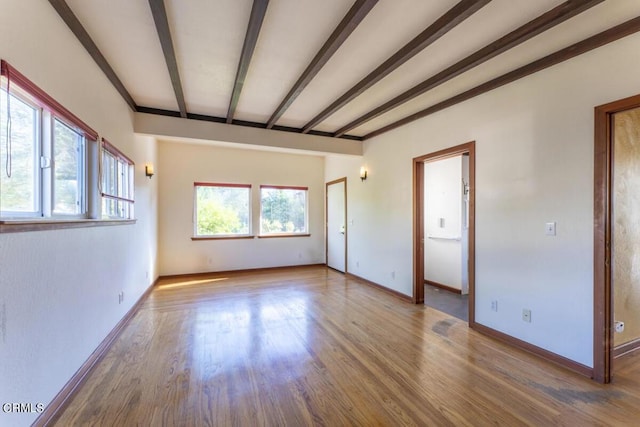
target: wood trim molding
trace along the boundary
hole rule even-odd
[[[604,1],[605,0],[569,0],[532,20],[513,31],[489,44],[479,50],[422,82],[351,122],[335,132],[335,136],[340,136],[353,129],[395,108],[481,64],[520,44],[588,9]]]
[[[31,427],[41,427],[53,425],[77,392],[88,378],[93,369],[104,357],[108,352],[115,341],[142,306],[147,299],[158,282],[159,278],[150,285],[131,308],[104,339],[89,357],[47,406],[34,422]]]
[[[187,114],[185,100],[180,78],[178,66],[175,53],[171,34],[164,2],[164,0],[149,0],[149,5],[151,10],[162,49],[180,113],[181,117],[186,118]]]
[[[155,287],[161,280],[186,279],[204,279],[212,277],[216,277],[222,275],[231,275],[248,274],[259,273],[276,272],[282,270],[301,269],[327,266],[324,264],[321,263],[317,264],[312,264],[296,265],[258,268],[245,269],[216,271],[195,273],[174,274],[168,275],[162,275],[156,280]]]
[[[634,340],[624,344],[618,346],[613,349],[613,357],[616,359],[627,355],[639,349],[640,349],[640,338]]]
[[[436,282],[429,280],[424,279],[424,284],[432,286],[452,293],[461,295],[462,294],[462,290]]]
[[[372,287],[391,295],[396,297],[406,302],[412,302],[411,297],[402,293],[361,277],[345,271],[345,276],[350,279]]]
[[[478,323],[475,323],[472,328],[476,331],[484,335],[491,337],[515,347],[528,352],[558,365],[582,375],[591,378],[593,374],[593,370],[589,367],[562,356],[509,335]]]
[[[41,231],[80,228],[85,228],[111,226],[130,225],[134,224],[138,221],[134,219],[120,220],[107,220],[85,219],[63,220],[50,219],[44,220],[35,219],[37,220],[4,220],[0,221],[0,234],[7,233]]]
[[[124,85],[98,48],[85,29],[67,4],[65,0],[49,0],[49,2],[86,50],[119,93],[133,111],[137,110],[136,104]]]
[[[640,17],[637,17],[611,28],[568,47],[560,50],[491,80],[404,118],[362,136],[364,140],[377,136],[460,103],[523,78],[527,76],[563,62],[602,46],[640,31]]]
[[[469,292],[468,297],[469,313],[468,322],[470,327],[475,326],[475,204],[476,191],[475,168],[475,141],[444,149],[425,155],[413,158],[413,228],[414,232],[413,251],[414,281],[412,301],[416,304],[424,304],[424,207],[424,162],[438,161],[464,154],[469,154],[469,217],[468,258]]]
[[[603,383],[609,383],[612,378],[612,360],[614,355],[613,344],[613,310],[611,272],[611,248],[612,188],[612,116],[618,112],[640,107],[640,94],[596,107],[594,111],[594,327],[594,380]],[[640,17],[635,19],[640,25]]]
[[[229,106],[226,119],[226,123],[232,123],[235,112],[249,67],[267,9],[269,0],[253,0],[253,4],[237,70]]]
[[[246,236],[242,235],[244,236],[195,236],[191,237],[192,242],[193,241],[202,241],[223,240],[238,240],[249,239],[253,239],[257,236],[252,235]]]
[[[309,237],[312,235],[308,233],[301,233],[299,234],[283,234],[263,235],[258,235],[257,238],[262,239],[277,238],[281,238],[302,237]]]
[[[269,119],[266,125],[266,129],[271,129],[277,121],[323,67],[378,2],[378,0],[356,0],[353,5],[316,55],[304,71]]]
[[[311,129],[355,98],[437,40],[491,1],[489,0],[462,0],[453,7],[423,31],[355,85],[307,123],[302,129],[302,133],[308,133]]]

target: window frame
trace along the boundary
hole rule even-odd
[[[99,213],[95,208],[99,201],[97,175],[97,165],[99,161],[98,133],[4,60],[0,60],[0,78],[1,88],[10,96],[14,96],[32,107],[37,108],[36,132],[33,144],[34,154],[32,175],[34,182],[34,195],[37,212],[30,212],[0,211],[0,233],[6,233],[129,224],[136,223],[135,219],[119,220],[101,219]],[[78,158],[81,164],[78,168],[78,179],[80,183],[79,197],[81,208],[79,214],[68,214],[55,211],[55,159],[51,156],[54,152],[56,119],[60,124],[68,127],[82,137],[83,141],[79,146],[82,151]]]
[[[258,237],[261,238],[296,237],[306,237],[310,236],[309,211],[309,188],[306,186],[280,185],[260,185],[260,191],[259,198],[260,202],[259,211],[259,232]],[[305,226],[305,230],[297,232],[263,232],[262,219],[263,221],[263,209],[262,190],[264,189],[291,190],[304,191],[305,197],[305,207],[304,205],[305,212],[304,216]]]
[[[100,200],[100,217],[115,220],[126,220],[134,218],[135,190],[135,164],[132,160],[116,147],[103,137],[101,141],[98,154],[98,167],[99,171],[98,176],[98,181]],[[104,162],[104,157],[105,153],[114,158],[116,170],[115,194],[111,194],[104,186],[105,169]],[[124,215],[113,215],[105,214],[105,204],[109,200],[113,200],[117,202],[117,210],[121,209],[119,206],[122,202]],[[120,185],[121,181],[117,180],[119,172],[119,168],[121,164],[126,166],[126,172],[128,176],[125,184],[127,188],[126,194],[120,194],[122,189]]]
[[[193,204],[192,227],[192,240],[214,240],[237,239],[253,239],[254,235],[252,234],[253,226],[252,217],[253,219],[252,199],[253,187],[251,184],[231,183],[207,182],[194,182],[193,187]],[[198,234],[198,187],[238,188],[243,188],[248,190],[247,199],[247,203],[248,229],[247,233],[208,234]]]

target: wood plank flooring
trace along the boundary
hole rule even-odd
[[[130,426],[296,426],[319,425],[439,426],[530,425],[541,426],[640,425],[640,355],[629,357],[617,367],[615,384],[604,386],[470,330],[465,322],[423,305],[413,305],[321,266],[162,281],[73,399],[55,425]]]

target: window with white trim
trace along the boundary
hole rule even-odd
[[[128,219],[133,218],[134,194],[134,162],[115,147],[103,138],[101,143],[100,166],[100,192],[102,199],[102,217],[114,219]]]
[[[280,186],[260,185],[260,192],[261,213],[260,222],[260,235],[286,235],[307,234],[309,229],[308,224],[308,187]]]
[[[209,183],[198,182],[194,184],[194,237],[235,237],[250,236],[251,232],[251,185],[243,184]]]
[[[0,218],[30,218],[54,217],[65,218],[87,218],[87,142],[97,140],[97,134],[80,120],[4,61],[1,64],[0,99]]]

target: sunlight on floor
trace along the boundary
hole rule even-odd
[[[161,290],[167,289],[183,287],[194,285],[202,284],[221,281],[228,280],[228,278],[209,278],[211,279],[194,280],[184,281],[166,284],[160,285],[157,286],[157,289],[163,289]]]

